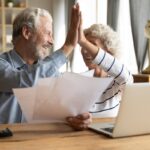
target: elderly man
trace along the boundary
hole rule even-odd
[[[72,9],[71,21],[70,26],[66,40],[64,44],[61,48],[51,55],[49,55],[49,49],[53,46],[52,27],[52,18],[48,11],[38,8],[28,8],[24,10],[19,14],[17,16],[14,21],[13,26],[13,40],[12,40],[14,47],[11,51],[4,53],[0,55],[0,123],[16,123],[23,122],[24,118],[22,112],[12,91],[13,87],[14,88],[30,87],[36,85],[38,79],[40,78],[58,76],[60,75],[59,68],[67,62],[67,58],[74,48],[78,41],[78,29],[80,22],[80,13],[79,4],[75,4]],[[91,120],[89,113],[85,113],[78,116],[68,118],[70,125],[77,129],[83,129],[87,127]],[[30,97],[28,100],[30,101]]]

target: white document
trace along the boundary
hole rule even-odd
[[[89,77],[93,77],[94,75],[94,69],[90,70],[89,70],[85,72],[80,73],[81,75]]]
[[[69,116],[75,116],[82,113],[88,112],[97,99],[101,99],[100,98],[103,92],[113,80],[113,78],[96,78],[86,77],[78,74],[72,73],[64,73],[61,77],[53,78],[54,77],[40,79],[36,87],[30,88],[26,88],[14,89],[15,96],[16,96],[25,116],[28,122],[41,122],[45,121],[56,122],[65,121],[65,118]]]

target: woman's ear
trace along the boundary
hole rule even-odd
[[[22,28],[22,35],[27,41],[29,39],[32,33],[31,34],[31,29],[26,25],[25,24]]]

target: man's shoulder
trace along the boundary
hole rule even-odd
[[[8,52],[4,52],[0,54],[0,58],[3,59],[7,59],[8,57],[9,54],[10,56],[11,51],[6,51]]]
[[[6,62],[10,62],[11,61],[10,58],[11,60],[11,55],[12,51],[6,51],[8,52],[4,52],[0,54],[0,63],[1,63],[4,62],[2,63]]]

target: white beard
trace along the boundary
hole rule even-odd
[[[36,52],[36,56],[40,59],[43,59],[50,55],[50,50],[46,49],[48,50],[44,51],[39,50]]]

